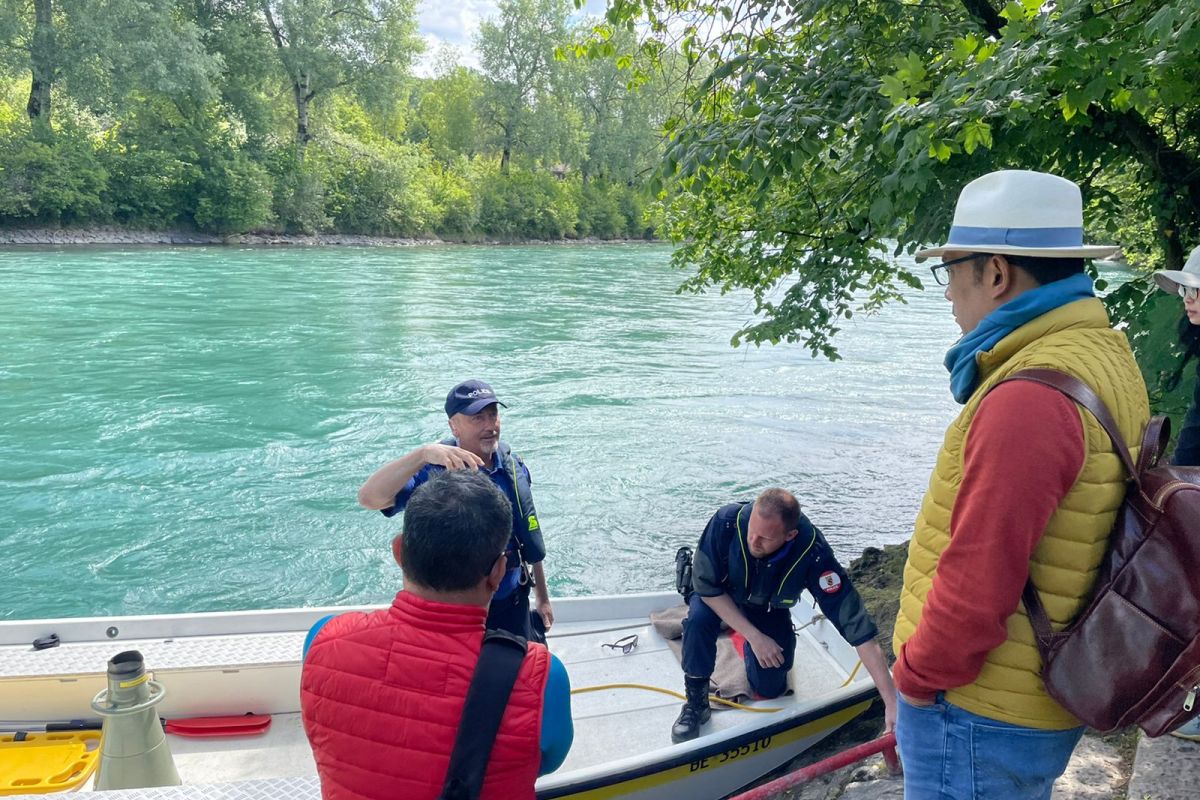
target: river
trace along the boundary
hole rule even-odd
[[[546,566],[553,595],[575,595],[661,589],[672,585],[675,547],[693,543],[716,507],[776,484],[792,489],[842,558],[907,538],[943,432],[956,411],[941,358],[958,333],[939,286],[914,292],[876,316],[855,315],[836,339],[843,361],[814,360],[801,345],[731,348],[730,336],[754,314],[748,293],[676,295],[683,274],[670,269],[668,247],[648,245],[518,247],[304,248],[85,248],[0,250],[0,517],[0,565],[6,574],[0,618],[171,612],[386,602],[400,581],[386,545],[399,523],[356,507],[356,486],[380,464],[447,433],[441,406],[451,384],[471,376],[489,380],[506,403],[502,434],[527,461],[550,554]]]

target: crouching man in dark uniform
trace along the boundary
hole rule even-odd
[[[687,701],[672,728],[673,742],[695,739],[711,715],[708,697],[710,678],[715,665],[717,639],[722,621],[745,638],[744,657],[748,681],[755,692],[766,699],[784,694],[796,644],[790,609],[807,588],[824,613],[859,656],[878,689],[885,706],[885,730],[892,731],[895,721],[895,688],[876,637],[877,627],[820,531],[801,512],[797,499],[784,489],[774,488],[765,491],[752,503],[736,503],[721,507],[709,522],[696,549],[688,617],[684,623],[682,664],[685,675]]]

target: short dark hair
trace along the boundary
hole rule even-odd
[[[440,473],[415,490],[405,507],[402,552],[402,569],[406,578],[436,591],[462,591],[475,587],[490,570],[505,547],[511,533],[512,523],[511,505],[503,493],[487,476],[475,470],[455,470]]]
[[[1008,254],[1001,254],[1010,264],[1023,270],[1033,278],[1039,285],[1043,285],[1065,279],[1084,271],[1085,267],[1085,260],[1081,258],[1055,258]],[[977,284],[981,280],[985,262],[973,261],[973,267]],[[981,256],[988,257],[993,254],[981,253]]]
[[[798,528],[801,511],[799,502],[792,493],[780,488],[769,488],[761,493],[755,501],[755,506],[759,509],[760,513],[774,516],[780,520],[789,531]]]

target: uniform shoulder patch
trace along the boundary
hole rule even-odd
[[[820,587],[827,594],[834,594],[841,590],[842,580],[839,574],[834,571],[830,570],[822,573],[818,580]]]

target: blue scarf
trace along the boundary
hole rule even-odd
[[[1040,286],[995,309],[982,320],[975,329],[967,333],[947,352],[944,363],[951,375],[951,390],[956,401],[964,405],[973,393],[979,381],[977,355],[990,350],[1004,338],[1021,326],[1049,311],[1075,301],[1095,296],[1092,278],[1084,272],[1065,279]]]

